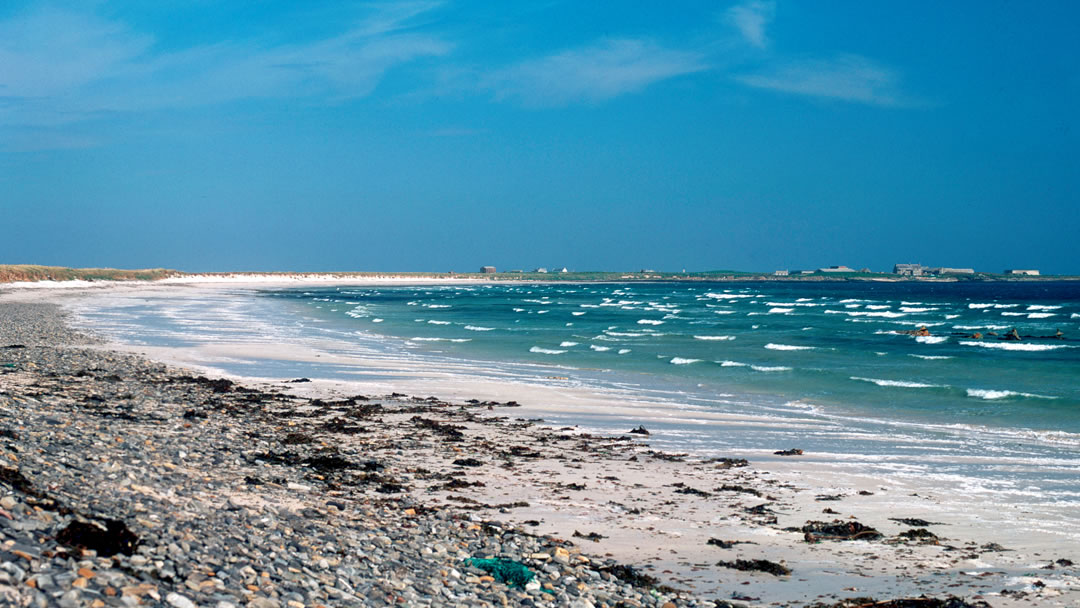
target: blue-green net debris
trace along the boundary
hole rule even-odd
[[[507,559],[499,559],[469,558],[464,560],[466,564],[488,572],[496,581],[504,583],[511,587],[523,587],[537,576],[524,563]]]

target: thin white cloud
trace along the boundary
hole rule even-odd
[[[745,41],[756,47],[764,49],[770,43],[766,33],[766,27],[772,20],[775,14],[775,2],[771,0],[751,0],[729,8],[725,14],[728,21],[738,29]]]
[[[153,37],[132,30],[121,23],[64,11],[44,10],[0,22],[0,100],[0,124],[60,124],[83,119],[105,112],[125,112],[201,106],[254,98],[307,98],[329,103],[369,95],[389,70],[419,58],[444,55],[453,47],[436,36],[411,32],[408,21],[438,5],[430,2],[406,2],[380,5],[371,14],[336,36],[302,43],[270,45],[255,41],[228,41],[169,52],[156,52]]]
[[[737,80],[748,86],[792,94],[834,99],[879,106],[900,106],[915,105],[913,100],[907,99],[900,89],[898,75],[892,70],[861,56],[848,54],[829,59],[819,59],[788,62],[761,72],[736,76]]]
[[[559,106],[581,101],[594,103],[642,90],[655,82],[708,69],[702,54],[665,48],[651,41],[634,39],[614,39],[583,48],[565,51],[545,57],[526,61],[495,72],[483,80],[482,86],[493,91],[498,99],[516,99],[528,106]]]

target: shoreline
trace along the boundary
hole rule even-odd
[[[923,544],[897,540],[901,529],[873,508],[850,505],[851,501],[890,502],[871,478],[858,487],[845,488],[842,501],[818,501],[816,496],[834,493],[835,488],[800,487],[789,482],[792,475],[774,475],[788,467],[773,464],[725,469],[697,459],[653,453],[638,440],[584,436],[576,429],[549,429],[512,418],[520,409],[493,408],[493,419],[484,416],[486,405],[463,408],[439,401],[423,415],[440,416],[437,425],[463,426],[464,442],[417,441],[411,412],[385,415],[376,439],[378,458],[385,468],[410,482],[409,498],[421,508],[501,520],[537,532],[575,541],[580,550],[603,551],[624,562],[655,563],[655,576],[713,598],[758,597],[749,604],[785,601],[789,605],[858,594],[895,597],[923,592],[981,595],[995,606],[1024,605],[1024,594],[1041,594],[1044,600],[1063,602],[1075,598],[1075,572],[1062,566],[1054,573],[1028,563],[1032,560],[1065,559],[1070,556],[1025,556],[977,550],[990,542],[963,545],[960,539]],[[342,437],[321,427],[341,418],[365,400],[328,409],[309,400],[347,402],[350,395],[312,394],[305,384],[277,381],[274,386],[229,389],[244,394],[285,395],[265,398],[268,402],[289,401],[292,409],[323,408],[321,417],[289,415],[278,431],[307,434],[314,440],[293,445],[351,448],[365,433]],[[832,541],[810,544],[788,528],[849,513],[820,514],[830,507],[860,511],[859,520],[884,532],[892,542]],[[795,571],[786,578],[717,568],[712,560],[746,558],[785,563]],[[738,545],[725,549],[704,542],[713,537],[726,541],[751,539],[756,545]],[[482,467],[446,466],[450,456],[488,462]],[[185,428],[214,424],[212,409],[202,418],[193,413]],[[925,512],[896,513],[900,518],[931,517],[935,507],[927,503]],[[574,539],[571,532],[604,536],[596,541]],[[84,356],[108,360],[112,355],[96,349]],[[456,480],[471,485],[433,491]],[[953,536],[954,527],[933,528],[935,533]],[[869,567],[865,554],[876,554],[879,566]],[[1035,575],[1042,575],[1048,587],[1035,586]],[[679,605],[693,605],[690,599],[671,598]],[[421,407],[414,401],[404,401],[404,409]],[[994,593],[1011,585],[1009,596]],[[429,471],[419,476],[409,468]]]

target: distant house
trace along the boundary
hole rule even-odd
[[[535,273],[548,273],[548,272],[547,268],[541,267],[534,270]]]
[[[920,264],[898,264],[894,265],[893,273],[902,276],[922,276],[926,269]]]
[[[483,266],[480,271],[481,273],[488,274],[492,274],[496,273],[496,267],[492,266]]]
[[[971,268],[957,268],[942,267],[938,268],[933,268],[929,269],[930,273],[938,275],[951,274],[973,274],[976,272]]]
[[[560,273],[567,273],[569,272],[568,268],[564,267],[557,271]]]
[[[853,269],[842,265],[838,266],[831,266],[827,268],[820,268],[818,272],[829,273],[853,273],[857,271]]]
[[[1008,269],[1004,271],[1004,274],[1009,275],[1039,276],[1040,274],[1039,270],[1033,269]]]
[[[777,270],[774,272],[774,276],[789,276],[789,271],[787,270]]]

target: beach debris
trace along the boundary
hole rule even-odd
[[[139,541],[138,536],[131,531],[123,521],[112,519],[103,519],[104,525],[74,520],[57,534],[57,541],[65,545],[95,551],[99,556],[110,557],[120,553],[128,556],[132,556]]]
[[[679,482],[671,485],[676,488],[675,493],[705,497],[712,495],[708,492],[691,487],[688,486],[684,483]]]
[[[785,576],[790,575],[792,571],[784,565],[764,559],[756,559],[750,560],[738,559],[734,561],[719,561],[716,565],[722,567],[743,571],[758,571],[768,573],[777,576]]]
[[[312,381],[308,378],[304,377],[286,381],[289,383],[309,383]]]
[[[850,540],[877,540],[883,538],[882,534],[872,527],[866,526],[857,521],[833,520],[832,522],[808,521],[800,530],[804,535],[805,542],[817,542],[823,540],[835,540],[839,541]]]
[[[465,428],[460,426],[441,423],[431,419],[424,418],[420,416],[415,416],[410,419],[412,423],[422,428],[430,430],[442,436],[445,441],[463,441],[464,435],[460,429]]]
[[[831,494],[823,494],[815,496],[815,501],[840,501],[844,496],[841,494],[829,495]]]
[[[802,449],[789,449],[785,450],[775,451],[773,455],[788,456],[792,456],[803,455],[804,453]]]
[[[929,531],[924,528],[915,528],[898,534],[898,537],[906,539],[934,543],[938,540],[938,536]]]
[[[497,581],[505,584],[510,587],[524,587],[537,576],[527,565],[521,562],[507,559],[495,558],[466,558],[465,563],[470,566],[488,573]]]
[[[980,600],[972,603],[954,596],[949,596],[945,598],[931,598],[922,596],[917,598],[907,598],[879,601],[868,597],[848,598],[832,604],[817,603],[807,606],[807,608],[992,608],[989,604]]]
[[[456,466],[471,467],[476,467],[483,466],[483,462],[471,457],[454,460],[452,464]]]
[[[730,541],[714,538],[710,538],[706,543],[707,545],[716,546],[722,549],[729,549],[734,548],[735,545],[740,544],[757,544],[751,541],[740,541],[734,540]]]
[[[749,466],[749,462],[745,459],[721,458],[715,458],[704,461],[707,464],[715,464],[717,469],[722,469],[739,468]]]
[[[745,486],[734,484],[724,484],[713,490],[717,492],[727,491],[750,494],[758,497],[762,497],[762,493],[756,489]]]
[[[904,525],[921,528],[934,525],[948,525],[941,522],[933,522],[917,518],[888,518],[892,521],[894,521]]]
[[[651,434],[642,424],[637,427],[631,430],[627,433],[648,436]]]
[[[595,542],[598,542],[603,539],[608,537],[595,532],[584,534],[576,530],[575,530],[571,537],[581,538]]]

